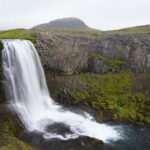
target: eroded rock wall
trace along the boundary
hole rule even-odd
[[[127,70],[131,70],[138,73],[141,72],[149,72],[150,62],[150,34],[117,34],[113,33],[105,34],[99,37],[89,36],[78,36],[74,35],[57,33],[57,34],[52,33],[48,32],[43,32],[37,35],[36,46],[42,60],[42,63],[45,69],[53,72],[57,72],[61,73],[65,75],[71,75],[75,73],[78,73],[82,71],[92,71],[98,73],[104,73],[110,71],[110,67],[107,60],[112,59],[110,60],[115,60],[124,61],[125,64],[123,68]],[[96,53],[95,58],[91,59],[91,53]],[[102,58],[97,59],[96,55],[102,56]]]

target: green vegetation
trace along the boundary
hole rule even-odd
[[[109,116],[112,120],[121,121],[127,121],[142,124],[150,124],[150,92],[149,88],[145,91],[145,87],[150,84],[150,76],[148,75],[136,75],[132,73],[128,72],[120,72],[116,73],[110,73],[101,75],[91,74],[84,74],[76,75],[71,77],[67,80],[71,80],[70,85],[70,86],[65,87],[65,92],[63,93],[64,97],[64,103],[68,105],[72,105],[87,106],[92,108],[95,110],[104,118]],[[144,79],[144,82],[146,79],[146,85],[142,85]],[[66,81],[64,82],[70,82],[68,81],[64,80]]]
[[[150,27],[135,27],[131,28],[126,28],[118,30],[114,30],[114,32],[121,32],[130,34],[139,33],[150,33]]]
[[[19,139],[20,135],[22,131],[22,127],[20,125],[17,121],[14,115],[11,114],[11,112],[9,112],[6,107],[2,105],[1,107],[0,105],[0,150],[35,150],[32,148],[27,144],[23,141]]]
[[[21,29],[12,29],[14,30],[0,31],[0,39],[27,39],[32,41],[33,43],[35,40],[35,38],[31,30]]]
[[[36,150],[34,149],[24,142],[12,136],[10,136],[7,134],[3,134],[2,136],[1,134],[0,141],[1,143],[0,144],[4,145],[0,147],[0,150]],[[3,144],[2,142],[3,140]]]
[[[35,34],[33,33],[40,32],[49,32],[55,34],[59,34],[68,35],[84,37],[85,36],[90,36],[94,38],[99,38],[106,34],[110,32],[116,32],[121,33],[119,32],[126,33],[130,33],[128,34],[137,33],[150,33],[150,28],[144,28],[137,27],[133,28],[126,28],[118,30],[108,31],[103,31],[91,29],[87,30],[71,29],[59,29],[43,30],[37,30],[17,29],[8,30],[4,31],[0,31],[0,39],[27,39],[33,41],[31,42],[35,42]]]
[[[125,65],[125,61],[122,60],[109,58],[105,56],[99,54],[95,52],[90,52],[89,55],[90,59],[95,61],[99,61],[103,62],[103,67],[104,65],[108,67],[106,68],[111,72],[115,72],[120,71],[123,66]],[[99,69],[101,69],[100,67]]]
[[[19,134],[20,130],[19,132],[20,128],[19,130],[16,125],[14,123],[13,118],[11,121],[1,122],[2,127],[1,125],[0,130],[0,150],[35,150],[23,141],[19,139],[18,139],[16,134]],[[6,117],[5,115],[4,117]]]
[[[95,38],[101,37],[101,36],[105,33],[99,30],[90,29],[92,30],[86,30],[72,29],[51,29],[49,30],[41,30],[39,31],[46,32],[50,32],[54,34],[61,34],[65,35],[69,34],[71,37],[71,35],[74,36],[78,36],[83,37],[81,36],[85,37],[84,36],[88,37],[86,36],[91,36]]]
[[[95,38],[101,37],[104,33],[104,32],[97,30],[87,30],[67,29],[45,30],[35,30],[19,29],[11,29],[13,30],[0,31],[0,39],[26,39],[31,40],[34,44],[35,42],[35,33],[42,32],[49,32],[55,34],[60,34],[67,35],[69,34],[71,36],[79,36],[84,37],[84,36],[88,37],[86,36],[91,36]],[[0,46],[1,48],[1,44]]]

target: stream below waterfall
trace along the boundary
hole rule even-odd
[[[109,141],[106,146],[106,150],[150,150],[150,127],[148,126],[140,127],[135,125],[127,124],[120,124],[117,126],[121,126],[124,133],[123,138],[119,140],[115,141]],[[30,134],[31,135],[26,134],[25,138],[23,139],[33,146],[41,149],[42,150],[46,150],[44,149],[51,150],[61,150],[59,149],[66,150],[84,150],[84,149],[88,150],[102,150],[99,148],[100,142],[93,144],[93,141],[88,139],[85,137],[80,138],[76,140],[76,139],[73,140],[71,139],[67,141],[63,141],[57,140],[55,139],[46,141],[42,140],[41,136],[36,134]],[[62,132],[65,132],[67,130],[60,125],[58,125],[53,128],[54,129],[55,127],[55,130],[59,128],[60,131],[60,128]],[[82,143],[87,144],[89,144],[87,147],[85,145],[84,148],[83,147]],[[111,125],[115,125],[117,124],[111,123]],[[90,146],[90,149],[89,146],[90,144]]]

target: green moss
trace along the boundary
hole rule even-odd
[[[89,57],[94,60],[98,60],[103,62],[108,68],[110,71],[116,71],[114,72],[121,70],[121,69],[125,64],[125,62],[123,60],[115,59],[108,57],[102,55],[95,52],[89,52]]]
[[[108,96],[114,99],[119,100],[120,98],[120,94],[121,96],[124,95],[129,94],[129,89],[130,89],[132,85],[131,84],[131,79],[133,74],[131,73],[124,72],[120,72],[118,73],[111,73],[100,75],[90,74],[86,74],[88,75],[83,74],[76,76],[76,78],[79,82],[83,83],[87,82],[86,83],[93,85],[93,87],[97,88],[101,88]]]
[[[0,39],[27,39],[32,41],[33,43],[35,40],[35,38],[32,32],[30,31],[32,30],[20,29],[12,29],[14,30],[0,31]]]
[[[18,138],[22,137],[20,136],[23,130],[19,123],[18,124],[17,118],[14,117],[17,117],[13,115],[12,112],[9,111],[4,105],[0,105],[0,150],[33,150],[33,148],[32,148],[27,144]]]
[[[99,114],[104,118],[108,116],[113,120],[122,121],[127,121],[134,122],[142,124],[144,123],[149,124],[150,122],[150,88],[149,88],[145,90],[146,85],[144,85],[140,84],[146,82],[147,86],[148,85],[150,84],[150,76],[148,75],[137,75],[130,72],[120,72],[116,73],[111,73],[98,75],[96,74],[85,74],[75,75],[71,77],[67,77],[72,79],[69,87],[65,88],[65,93],[62,94],[69,94],[69,98],[65,99],[65,104],[73,105],[86,106],[92,108],[98,112],[100,112],[96,114]]]
[[[5,112],[3,113],[0,112],[1,119],[0,120],[0,134],[4,133],[9,135],[12,136],[17,136],[15,137],[19,136],[22,131],[22,126],[21,128],[20,124],[18,124],[15,118],[16,117],[11,114],[9,114],[11,113],[6,111],[8,110],[3,109],[1,110]]]
[[[1,150],[35,150],[35,149],[29,146],[29,145],[22,141],[12,136],[5,134],[2,136],[3,140],[4,140],[6,141],[2,144],[4,145],[0,147]]]

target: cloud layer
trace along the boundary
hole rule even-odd
[[[0,0],[0,30],[14,28],[29,28],[35,25],[47,22],[58,18],[71,17],[78,17],[84,21],[91,27],[104,30],[115,29],[130,26],[141,25],[146,24],[150,24],[150,0]]]

